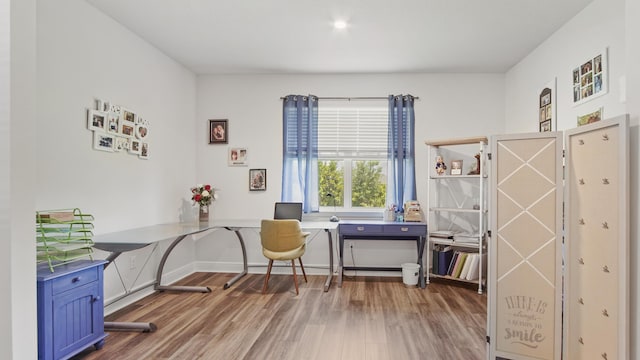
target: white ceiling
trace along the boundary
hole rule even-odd
[[[304,0],[85,0],[197,74],[230,73],[380,73],[403,72],[505,72],[519,61],[593,0]],[[351,25],[344,31],[333,30],[332,22],[336,19],[346,19]]]

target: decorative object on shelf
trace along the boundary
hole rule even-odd
[[[266,191],[266,183],[267,179],[266,174],[266,169],[249,169],[249,187],[250,191]]]
[[[149,159],[148,144],[149,122],[145,120],[134,112],[123,108],[110,102],[99,99],[95,99],[95,109],[88,109],[87,116],[87,128],[93,132],[93,148],[97,150],[111,152],[123,152],[138,156],[141,159]]]
[[[461,160],[453,160],[451,163],[451,169],[450,174],[453,175],[461,175],[462,173],[462,169],[463,161]]]
[[[204,221],[205,222],[209,220],[209,207],[212,203],[218,197],[216,191],[211,185],[207,184],[199,184],[191,188],[192,197],[191,199],[194,205],[199,205],[199,221]]]
[[[228,119],[214,119],[209,121],[209,144],[228,144]]]
[[[416,199],[405,203],[404,206],[404,222],[420,222],[424,221],[423,217],[423,213],[419,203]]]
[[[480,175],[480,154],[478,153],[474,156],[476,160],[476,162],[474,166],[473,165],[470,171],[467,175]]]
[[[578,116],[577,121],[577,125],[580,126],[593,123],[601,120],[602,119],[603,111],[603,107],[600,107],[599,109],[593,112],[584,115]]]
[[[247,166],[247,158],[248,152],[247,148],[241,147],[229,147],[228,164],[230,166]]]
[[[445,174],[447,168],[442,156],[441,155],[437,155],[439,156],[436,156],[436,164],[435,169],[436,167],[436,172],[438,175],[442,175]]]
[[[94,229],[92,222],[94,218],[92,215],[84,213],[79,208],[68,209],[36,211],[36,226],[37,262],[47,262],[51,272],[53,272],[55,267],[83,257],[91,257],[93,250],[92,230]]]
[[[594,98],[606,94],[608,90],[607,59],[607,50],[606,48],[598,54],[573,68],[572,72],[573,86],[573,104],[577,105],[593,99]]]

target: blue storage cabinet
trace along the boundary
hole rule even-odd
[[[98,350],[103,347],[106,335],[104,331],[103,278],[104,261],[79,260],[55,267],[55,272],[51,272],[47,263],[39,264],[37,270],[38,345],[38,359],[46,360],[53,359],[67,359],[77,354],[92,345]]]

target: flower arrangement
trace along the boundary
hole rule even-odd
[[[204,185],[203,184],[199,184],[191,188],[192,195],[192,199],[194,203],[194,205],[198,204],[201,206],[207,206],[211,204],[217,197],[215,190],[212,186],[208,184]]]

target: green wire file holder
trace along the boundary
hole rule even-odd
[[[89,257],[92,261],[93,245],[93,216],[89,214],[84,213],[78,208],[67,209],[36,211],[36,227],[37,259],[38,263],[47,261],[51,272],[55,272],[53,267],[64,264],[83,257]]]

